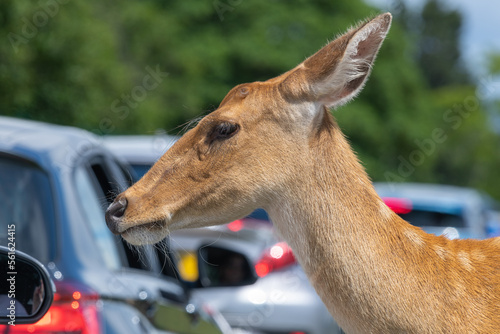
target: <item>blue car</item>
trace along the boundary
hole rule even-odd
[[[217,311],[195,301],[184,284],[179,281],[173,258],[169,257],[167,240],[163,243],[161,251],[151,246],[134,250],[109,231],[104,220],[104,211],[115,195],[130,186],[132,178],[128,168],[101,145],[98,137],[79,129],[5,117],[0,117],[0,245],[5,246],[14,239],[16,249],[32,256],[46,266],[56,287],[53,303],[45,316],[34,325],[0,326],[0,332],[17,333],[37,332],[52,333],[122,334],[133,333],[231,333],[230,327]],[[26,300],[29,309],[32,301]],[[20,283],[23,273],[18,273]]]

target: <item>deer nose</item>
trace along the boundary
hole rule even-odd
[[[119,223],[120,223],[123,216],[127,207],[127,199],[124,197],[118,197],[107,209],[105,215],[106,224],[112,233],[116,234],[120,234],[118,227]]]

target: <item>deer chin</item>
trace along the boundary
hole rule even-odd
[[[173,231],[182,229],[219,225],[215,223],[209,224],[202,220],[198,221],[182,220],[173,221],[171,215],[167,215],[166,218],[149,221],[137,221],[128,223],[129,227],[125,227],[119,234],[129,243],[136,246],[151,244],[155,244],[161,241],[169,235]]]
[[[158,220],[156,221],[140,223],[134,225],[121,232],[121,236],[129,243],[133,245],[138,246],[150,244],[155,244],[161,241],[170,234],[165,220]]]

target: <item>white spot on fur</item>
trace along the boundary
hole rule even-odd
[[[447,250],[441,246],[435,245],[434,248],[434,250],[439,257],[443,260],[446,260],[447,252]]]
[[[470,259],[469,254],[464,251],[460,251],[457,255],[457,257],[459,261],[466,270],[470,271],[474,270],[473,269],[472,263]]]
[[[390,208],[382,201],[379,202],[380,208],[379,207],[380,213],[384,219],[388,220],[392,216],[392,212]]]
[[[409,241],[420,247],[424,245],[424,241],[421,235],[416,232],[416,230],[409,228],[404,231],[404,235],[408,238]]]
[[[497,237],[490,239],[494,245],[499,246],[500,246],[500,237]]]

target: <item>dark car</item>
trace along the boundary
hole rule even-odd
[[[34,257],[47,267],[56,289],[53,303],[45,316],[36,324],[12,326],[7,329],[0,325],[0,332],[17,333],[35,332],[54,333],[122,334],[131,333],[231,333],[230,328],[217,311],[193,300],[185,286],[178,280],[174,260],[168,256],[168,241],[163,242],[163,252],[151,246],[133,250],[107,229],[103,211],[116,195],[131,184],[131,176],[126,166],[101,145],[97,137],[84,130],[4,117],[0,117],[0,245],[6,246],[14,238],[16,248]]]

